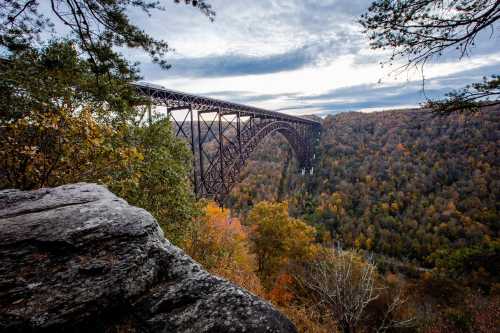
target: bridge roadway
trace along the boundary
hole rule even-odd
[[[321,125],[318,121],[236,103],[171,90],[155,85],[144,83],[138,83],[133,85],[140,94],[151,99],[152,105],[165,107],[167,115],[173,126],[175,135],[187,139],[193,154],[193,183],[195,192],[198,197],[207,197],[215,199],[221,206],[234,185],[240,181],[240,173],[250,155],[267,135],[278,132],[286,138],[293,149],[301,170],[303,174],[312,172],[315,146],[319,138]]]

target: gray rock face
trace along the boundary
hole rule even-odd
[[[101,186],[83,183],[33,191],[0,190],[0,332],[241,332],[295,332],[293,325],[269,304],[225,280],[209,274],[182,251],[168,242],[153,217],[146,211],[129,205]]]

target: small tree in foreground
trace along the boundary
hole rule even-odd
[[[279,274],[288,266],[291,261],[306,261],[313,256],[315,249],[313,245],[316,230],[302,221],[288,216],[288,203],[282,203],[260,202],[251,209],[245,222],[251,227],[250,237],[257,262],[257,271],[265,287],[270,288]]]
[[[318,258],[307,265],[297,279],[303,288],[315,294],[320,302],[331,314],[338,323],[343,332],[355,332],[367,306],[378,297],[375,287],[376,271],[375,266],[370,263],[365,262],[353,252],[325,250]]]
[[[315,259],[298,267],[295,277],[299,288],[308,299],[313,299],[317,305],[319,311],[331,316],[336,321],[342,332],[351,333],[358,331],[364,322],[369,324],[370,331],[385,332],[391,329],[407,327],[412,324],[413,319],[400,319],[400,311],[406,300],[400,288],[390,288],[380,283],[381,279],[378,275],[375,266],[356,252],[331,249],[324,249]]]
[[[131,204],[139,206],[151,212],[166,231],[169,238],[178,244],[179,228],[190,220],[197,212],[195,201],[189,185],[191,154],[184,142],[174,137],[169,122],[159,121],[147,126],[136,123],[141,113],[133,105],[139,101],[128,84],[134,76],[129,72],[110,72],[107,82],[97,87],[93,84],[95,77],[90,62],[79,57],[71,42],[59,41],[50,44],[44,49],[22,49],[12,53],[8,60],[0,63],[0,142],[0,189],[10,188],[33,189],[84,181],[103,184],[116,194],[124,198]]]

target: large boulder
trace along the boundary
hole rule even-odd
[[[225,280],[209,274],[181,250],[166,240],[158,224],[147,211],[129,205],[102,186],[81,183],[33,191],[7,190],[0,191],[0,332],[7,332],[258,332],[296,332],[291,322],[266,302]]]

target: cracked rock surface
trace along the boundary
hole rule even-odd
[[[147,211],[129,205],[103,187],[93,184],[80,183],[33,191],[7,190],[0,191],[0,332],[221,332],[297,332],[290,321],[266,302],[225,280],[209,274],[181,250],[165,239],[159,225]]]

